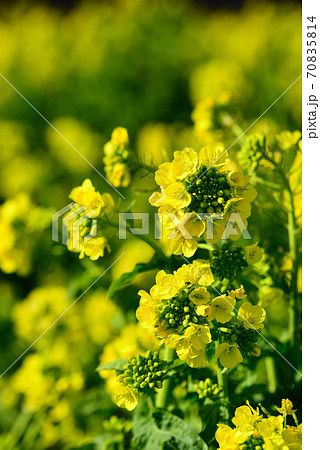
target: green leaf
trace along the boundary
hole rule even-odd
[[[125,368],[124,367],[128,362],[128,358],[120,358],[118,359],[105,364],[98,366],[97,371],[104,370],[117,370],[121,371]]]
[[[202,406],[199,411],[200,416],[203,424],[203,429],[201,433],[201,437],[208,443],[214,438],[217,428],[217,424],[219,421],[219,407],[212,403],[208,404]]]
[[[197,433],[196,431],[190,428],[189,424],[177,416],[165,411],[158,410],[148,415],[137,414],[134,420],[134,444],[141,450],[175,449],[178,450],[187,450],[191,449],[196,450],[207,450],[207,445]]]
[[[132,282],[138,274],[151,270],[155,269],[157,265],[155,260],[150,261],[152,262],[146,263],[142,263],[136,264],[135,268],[130,272],[125,273],[121,275],[118,279],[113,281],[110,285],[108,290],[107,293],[110,297],[121,288],[128,284]]]

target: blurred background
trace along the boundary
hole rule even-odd
[[[145,163],[157,165],[170,157],[173,151],[188,146],[198,149],[212,140],[223,140],[226,145],[233,143],[235,127],[245,129],[301,75],[301,2],[209,1],[154,1],[146,0],[82,1],[52,1],[45,2],[0,2],[0,72],[80,152],[103,174],[103,146],[116,125],[128,128],[131,145]],[[122,250],[116,243],[111,255],[95,263],[68,252],[64,246],[51,240],[51,214],[69,203],[68,195],[73,187],[81,185],[85,178],[90,178],[97,189],[116,195],[92,168],[0,77],[0,299],[1,373],[84,291]],[[70,448],[110,427],[114,430],[126,426],[126,416],[120,417],[105,391],[104,383],[95,371],[102,353],[117,357],[130,337],[130,347],[126,352],[132,355],[155,344],[142,333],[134,319],[138,288],[149,286],[154,273],[139,277],[117,303],[106,298],[105,286],[122,273],[131,270],[137,262],[147,262],[153,254],[150,248],[129,240],[125,245],[127,252],[121,264],[115,266],[98,286],[87,294],[34,348],[0,379],[0,447],[8,449]],[[301,129],[301,89],[298,83],[251,129],[273,135],[284,129]],[[203,133],[202,120],[209,108],[215,109],[216,122]],[[139,206],[144,205],[149,194],[150,181],[146,180]],[[110,448],[122,448],[112,433]],[[114,424],[102,424],[104,419],[115,414]],[[225,121],[221,123],[221,110]],[[127,192],[135,189],[134,183]]]

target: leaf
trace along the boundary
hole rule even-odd
[[[214,438],[216,429],[217,429],[217,424],[219,420],[219,406],[212,403],[208,404],[202,406],[199,411],[199,414],[201,418],[202,422],[204,426],[200,436],[208,443]]]
[[[151,262],[147,263],[140,263],[136,264],[135,268],[130,272],[125,273],[121,275],[118,279],[113,281],[110,285],[108,290],[107,293],[110,297],[114,295],[114,293],[127,284],[128,284],[133,281],[135,277],[139,274],[153,269],[156,268],[157,264],[154,258]]]
[[[119,358],[108,363],[98,366],[97,371],[104,370],[116,370],[121,371],[125,368],[124,367],[128,362],[128,358]]]
[[[166,449],[187,450],[191,449],[196,450],[207,450],[207,445],[197,433],[196,431],[190,428],[189,424],[177,416],[165,411],[158,410],[148,415],[137,414],[134,420],[134,437],[133,441],[139,450],[151,450]]]

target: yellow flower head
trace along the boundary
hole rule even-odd
[[[96,191],[90,179],[85,179],[82,186],[74,188],[72,190],[69,197],[75,202],[79,205],[86,207],[90,211],[94,211],[94,214],[89,216],[92,218],[96,217],[100,214],[101,208],[105,205],[101,195],[98,190]]]
[[[224,424],[218,424],[218,428],[215,435],[217,441],[219,445],[220,450],[241,450],[240,444],[244,443],[250,435],[248,433],[244,433],[237,429],[234,429]]]
[[[302,424],[301,424],[297,427],[287,426],[287,428],[283,429],[282,433],[282,437],[285,443],[288,447],[291,450],[302,450]]]
[[[207,344],[211,342],[210,321],[204,314],[198,312],[198,308],[210,303],[211,295],[206,287],[199,285],[199,281],[205,280],[200,270],[204,268],[209,273],[209,267],[204,261],[195,261],[192,265],[184,265],[173,274],[168,274],[164,271],[159,271],[156,277],[156,283],[150,290],[150,294],[143,290],[139,291],[140,303],[136,313],[138,320],[146,327],[153,329],[158,338],[162,339],[169,348],[176,348],[179,359],[184,359],[194,367],[206,364],[204,350]]]
[[[190,148],[175,152],[173,161],[162,164],[155,175],[155,180],[162,190],[152,194],[149,200],[152,205],[158,207],[161,215],[175,214],[176,222],[173,227],[167,219],[162,219],[162,225],[172,230],[179,230],[174,239],[168,237],[170,233],[166,232],[166,239],[172,239],[170,245],[171,251],[175,254],[183,253],[187,257],[192,256],[197,249],[198,245],[197,239],[203,235],[208,242],[217,242],[221,239],[225,225],[233,212],[238,213],[243,223],[251,213],[250,203],[253,199],[252,192],[249,196],[239,195],[239,189],[245,190],[249,181],[249,177],[245,177],[241,172],[226,172],[227,154],[225,147],[221,144],[203,147],[199,154]],[[233,239],[241,238],[241,231],[235,236],[233,232]],[[187,233],[181,232],[182,227],[186,229]],[[206,214],[205,218],[199,215]],[[217,217],[218,213],[222,217]]]
[[[206,304],[209,302],[211,297],[210,294],[205,287],[197,287],[199,288],[195,288],[189,295],[189,299],[196,305],[199,305]]]
[[[280,434],[281,437],[281,435],[283,427],[283,417],[281,416],[269,416],[271,417],[260,419],[262,420],[257,423],[257,426],[258,430],[262,437],[266,439],[271,438],[275,435]]]
[[[125,385],[119,382],[115,387],[116,401],[117,406],[124,408],[125,408],[130,411],[132,411],[137,406],[139,398],[138,392],[132,387],[127,385]]]
[[[243,362],[243,358],[240,352],[238,345],[236,344],[221,343],[216,350],[215,355],[216,358],[219,358],[220,362],[224,367],[232,369],[233,368],[239,363]]]
[[[81,243],[80,246],[80,253],[79,258],[83,260],[84,256],[88,256],[92,261],[95,261],[104,255],[104,251],[106,248],[108,252],[110,252],[110,248],[108,244],[106,239],[103,237],[94,237],[85,242]]]
[[[259,305],[253,305],[249,302],[244,302],[239,309],[238,314],[238,319],[243,322],[243,326],[247,329],[259,329],[264,327],[263,322],[266,316],[265,310]]]
[[[256,422],[262,418],[262,417],[259,413],[259,409],[255,410],[251,407],[249,403],[248,404],[237,408],[235,412],[235,416],[233,417],[232,421],[235,426],[242,431],[254,431]]]
[[[246,293],[245,295],[245,290],[243,286],[243,285],[239,286],[241,287],[234,290],[230,291],[230,296],[231,296],[237,299],[243,299],[247,297]]]
[[[282,399],[281,406],[280,408],[278,407],[275,408],[285,417],[288,415],[292,415],[297,411],[293,409],[293,405],[291,401],[288,399]]]
[[[232,312],[234,308],[235,304],[235,299],[230,296],[223,295],[218,297],[217,297],[212,300],[209,305],[199,306],[197,309],[198,313],[202,313],[202,315],[207,315],[209,321],[215,320],[221,323],[225,323],[231,320],[232,316]]]

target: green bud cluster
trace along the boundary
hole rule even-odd
[[[225,279],[233,280],[236,275],[243,270],[243,268],[248,266],[243,249],[241,247],[231,246],[224,244],[221,248],[213,251],[210,265],[212,270],[213,274],[221,280]]]
[[[195,305],[188,297],[189,293],[188,289],[183,289],[178,296],[171,299],[163,300],[159,303],[158,308],[158,313],[159,323],[167,329],[174,330],[182,330],[188,327],[191,323],[199,324],[203,324],[203,317],[196,315],[196,309]]]
[[[194,385],[196,391],[200,399],[205,398],[215,397],[219,394],[220,390],[217,384],[212,382],[213,381],[209,378],[204,379],[206,380],[201,380],[198,384]]]
[[[198,213],[222,213],[227,202],[232,197],[231,192],[231,188],[227,180],[227,173],[221,173],[214,167],[207,170],[205,166],[202,166],[193,176],[189,178],[186,184],[186,188],[191,196],[191,202],[188,208],[188,211],[194,211]]]
[[[256,344],[258,341],[258,333],[253,329],[246,329],[243,325],[239,323],[239,324],[235,325],[230,336],[228,340],[232,343],[237,343],[239,347],[241,352],[248,353],[252,352],[256,346]]]
[[[240,445],[240,449],[243,450],[263,450],[264,440],[264,439],[259,437],[255,437],[251,436],[246,442]]]
[[[266,138],[262,133],[257,133],[247,137],[245,142],[241,149],[239,157],[241,164],[246,168],[250,168],[255,169],[259,162],[262,157],[263,157],[266,146]]]
[[[161,388],[168,371],[168,362],[159,359],[159,352],[154,352],[148,351],[145,356],[138,355],[137,357],[131,357],[125,366],[121,375],[119,375],[118,380],[127,385],[131,385],[140,392],[147,392],[156,388]]]

